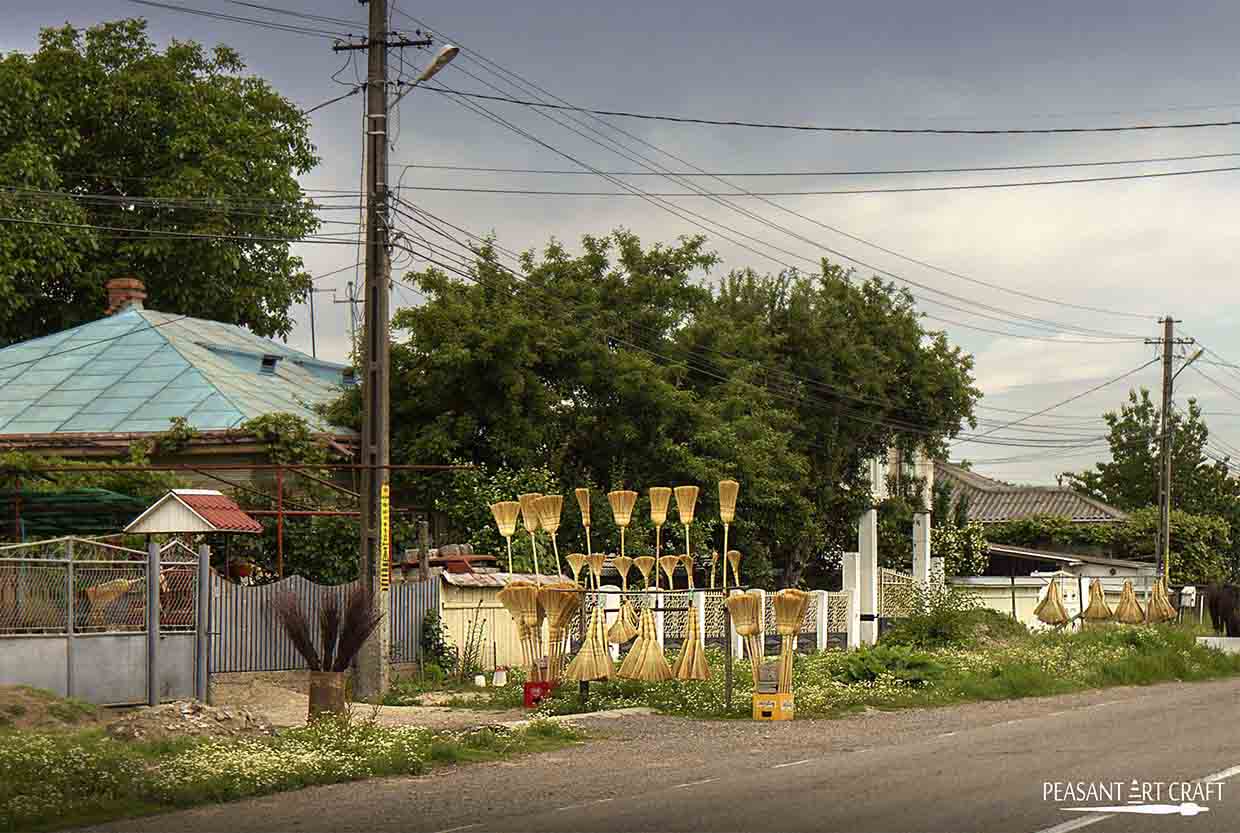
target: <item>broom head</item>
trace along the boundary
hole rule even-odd
[[[742,554],[739,550],[729,550],[726,555],[728,562],[731,566],[733,575],[738,584],[740,582],[739,575],[739,564],[741,560]]]
[[[580,553],[571,553],[565,557],[574,575],[574,582],[579,582],[580,573],[587,562],[587,556]]]
[[[695,563],[692,555],[680,555],[679,559],[687,574],[688,578],[689,588],[694,590],[694,577]]]
[[[583,526],[587,528],[591,526],[591,515],[590,496],[588,488],[577,488],[574,493],[581,513]]]
[[[538,500],[542,497],[541,493],[529,493],[520,495],[518,499],[520,505],[522,522],[525,527],[529,532],[533,533],[538,531],[540,527],[540,517],[538,511],[537,504]]]
[[[638,496],[638,492],[627,490],[616,490],[608,493],[608,499],[612,509],[615,522],[619,527],[626,527],[630,524],[633,510]]]
[[[581,605],[581,600],[576,583],[564,582],[555,582],[541,586],[538,591],[538,602],[545,612],[549,630],[561,632],[566,628]]]
[[[1131,581],[1126,580],[1121,593],[1121,597],[1115,609],[1115,620],[1125,624],[1141,624],[1144,620],[1144,612],[1137,598]]]
[[[559,495],[545,495],[536,500],[536,508],[542,528],[554,535],[558,531],[562,511],[563,497]]]
[[[1112,618],[1113,613],[1106,601],[1100,579],[1093,578],[1090,585],[1090,600],[1088,606],[1081,614],[1083,619],[1087,621],[1098,622],[1107,621]]]
[[[676,570],[680,564],[680,556],[661,556],[658,560],[659,565],[662,569],[668,580],[668,589],[672,589],[673,578]]]
[[[1035,614],[1039,620],[1049,625],[1058,626],[1065,624],[1069,621],[1069,617],[1063,605],[1057,580],[1052,580],[1048,587],[1047,594],[1035,609]]]
[[[622,582],[622,586],[627,587],[627,583],[628,575],[634,564],[634,559],[627,556],[618,556],[613,559],[613,565],[621,577]]]
[[[616,619],[606,633],[607,641],[620,645],[631,640],[639,634],[637,615],[631,603],[626,601],[622,604]]]
[[[739,482],[732,480],[721,480],[719,484],[720,518],[723,523],[730,524],[734,521],[736,504],[739,491]]]
[[[699,486],[677,486],[675,490],[679,519],[682,524],[691,524],[693,520],[695,507],[699,492]]]
[[[651,507],[651,518],[654,525],[660,526],[666,523],[669,504],[673,491],[670,487],[650,487],[649,496]]]
[[[644,638],[635,643],[634,652],[638,653],[634,675],[636,679],[649,682],[655,682],[672,679],[672,671],[658,644],[653,616],[651,609],[644,609],[642,615],[642,634]]]
[[[601,628],[602,617],[600,609],[596,607],[592,613],[580,651],[569,666],[565,673],[565,679],[581,682],[595,680],[605,680],[610,678],[615,670]]]
[[[606,555],[598,552],[587,556],[587,560],[592,574],[597,583],[601,578],[602,571],[605,561]]]
[[[778,591],[772,598],[772,604],[775,616],[777,633],[782,636],[798,635],[809,602],[810,594],[799,589],[789,588]]]
[[[633,564],[641,574],[645,583],[648,584],[651,571],[655,568],[656,560],[653,556],[640,556],[633,559]]]
[[[698,624],[697,610],[696,606],[691,606],[688,611],[688,625],[685,638],[678,656],[672,667],[673,675],[676,679],[687,680],[706,680],[710,678],[710,669],[700,642],[700,630]]]
[[[520,503],[516,501],[502,501],[491,505],[490,508],[501,535],[505,538],[510,538],[515,534],[517,521],[520,511]]]
[[[1162,578],[1155,583],[1152,589],[1146,612],[1146,621],[1150,623],[1159,623],[1169,621],[1175,618],[1176,614],[1174,607],[1171,605]]]
[[[759,599],[756,593],[739,593],[729,595],[725,601],[735,629],[740,636],[754,636],[762,629],[758,603]]]

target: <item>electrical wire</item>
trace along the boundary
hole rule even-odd
[[[309,235],[299,238],[250,235],[237,235],[179,232],[167,230],[141,229],[82,223],[72,223],[0,216],[0,223],[106,231],[123,232],[134,239],[143,238],[157,238],[212,240],[227,240],[247,242],[273,242],[356,245],[353,239],[345,240],[323,235]]]
[[[191,7],[159,2],[152,0],[129,0],[129,2],[144,6],[177,12],[230,22],[234,22],[272,30],[321,38],[334,41],[354,37],[351,33],[269,21],[217,12]]]

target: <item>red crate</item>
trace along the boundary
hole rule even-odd
[[[540,681],[536,682],[526,682],[524,685],[524,707],[528,709],[533,709],[544,699],[550,696],[553,692],[555,688],[555,684],[549,681]]]

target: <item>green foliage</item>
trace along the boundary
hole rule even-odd
[[[127,18],[81,30],[69,25],[42,30],[37,52],[0,55],[0,182],[29,190],[0,195],[0,214],[48,223],[107,226],[120,232],[50,225],[5,224],[0,230],[0,345],[43,335],[99,318],[105,307],[104,281],[133,273],[145,280],[152,307],[247,326],[260,335],[286,335],[292,327],[289,307],[304,298],[311,282],[287,241],[315,231],[319,223],[297,180],[318,163],[308,136],[310,120],[262,79],[247,74],[238,53],[222,45],[210,51],[194,41],[174,40],[160,52],[148,35],[145,21]],[[192,239],[141,234],[146,228],[244,239]]]
[[[927,587],[918,587],[915,592],[910,615],[900,620],[882,636],[881,643],[887,645],[899,645],[923,649],[934,648],[962,648],[973,647],[983,640],[1010,639],[1027,634],[1025,627],[1010,617],[996,611],[982,607],[975,596],[963,589],[933,583]]]
[[[421,633],[419,639],[420,655],[426,667],[436,667],[442,676],[442,669],[455,667],[457,661],[455,648],[448,642],[445,628],[437,611],[429,609],[423,618]]]
[[[1031,662],[999,663],[984,671],[964,675],[957,684],[957,689],[963,698],[971,700],[1003,700],[1039,696],[1049,696],[1070,691],[1073,687],[1069,682],[1039,664]]]
[[[511,500],[524,493],[565,494],[562,522],[567,522],[576,514],[576,505],[571,493],[555,482],[554,475],[543,465],[517,470],[502,466],[493,468],[484,464],[471,469],[456,470],[448,475],[436,508],[445,514],[449,527],[461,532],[477,553],[490,553],[498,556],[503,569],[508,568],[506,544],[494,522],[489,506],[495,502]],[[529,535],[519,526],[513,541],[513,569],[518,572],[533,572],[534,567]],[[540,547],[540,568],[546,568],[550,554],[545,552],[550,543],[543,537]],[[573,527],[566,523],[558,539],[563,542],[574,539]],[[584,537],[580,545],[584,550]]]
[[[701,237],[645,248],[633,234],[620,231],[606,237],[585,237],[578,257],[556,242],[524,257],[521,280],[502,270],[493,251],[484,248],[472,269],[477,283],[458,280],[434,270],[407,276],[429,301],[397,312],[394,324],[407,340],[392,345],[394,448],[407,458],[434,464],[465,460],[483,467],[482,484],[501,472],[548,471],[571,509],[571,487],[609,489],[695,482],[703,487],[693,535],[696,558],[722,546],[714,483],[729,476],[742,483],[737,517],[729,542],[745,553],[744,580],[796,584],[804,574],[829,570],[856,537],[852,519],[870,501],[863,464],[898,439],[882,422],[900,421],[924,430],[931,450],[970,415],[977,392],[971,384],[971,359],[922,326],[911,296],[877,280],[861,281],[840,267],[824,263],[821,274],[764,276],[741,271],[725,276],[712,293],[701,278],[717,262]],[[486,512],[483,504],[466,511],[448,478],[421,478],[419,500],[437,509],[446,502],[458,514]],[[354,390],[327,412],[335,424],[357,424],[361,400]],[[616,549],[605,511],[594,513],[594,549]],[[463,531],[498,551],[489,517],[476,516]],[[862,420],[833,390],[871,402]],[[579,527],[571,525],[560,537],[583,550]]]
[[[986,530],[980,522],[969,522],[962,526],[951,524],[931,528],[932,552],[936,555],[944,558],[944,569],[947,576],[974,576],[983,574],[989,564],[989,555]]]
[[[872,647],[859,649],[848,653],[841,672],[842,679],[851,683],[873,682],[886,677],[894,678],[913,688],[925,686],[943,678],[947,670],[929,654],[899,645],[877,645]]]
[[[23,490],[39,492],[57,492],[91,488],[104,489],[151,502],[163,496],[169,489],[183,487],[185,483],[170,472],[125,471],[124,467],[150,464],[145,446],[133,445],[127,458],[119,461],[75,460],[31,454],[24,452],[7,452],[0,455],[0,476],[6,488],[13,488],[19,479]],[[78,467],[103,468],[103,471],[64,472],[46,473],[38,470],[47,467]]]

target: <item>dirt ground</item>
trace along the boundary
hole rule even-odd
[[[98,723],[105,717],[103,711],[90,704],[75,700],[61,698],[48,691],[21,685],[0,685],[0,728],[12,728],[26,730],[48,730],[84,728]]]
[[[211,688],[212,705],[225,708],[243,708],[260,715],[277,728],[303,725],[307,720],[309,679],[309,672],[281,672],[272,674],[225,674],[213,676]],[[494,711],[473,710],[431,705],[421,706],[375,706],[359,703],[353,705],[354,713],[367,718],[373,713],[380,724],[389,726],[408,725],[425,726],[434,729],[461,729],[519,720],[525,717],[524,710]]]

